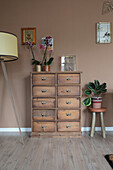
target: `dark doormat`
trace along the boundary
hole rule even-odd
[[[113,154],[108,154],[110,155],[105,155],[105,158],[108,162],[112,168],[113,170]]]

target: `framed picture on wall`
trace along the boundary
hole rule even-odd
[[[111,23],[109,22],[100,22],[96,24],[97,37],[96,42],[98,43],[102,43],[100,44],[105,43],[111,43]]]
[[[31,43],[36,44],[36,28],[21,28],[22,41],[22,45],[23,45],[27,42],[25,41],[33,42]]]

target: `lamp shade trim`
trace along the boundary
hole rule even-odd
[[[18,36],[16,35],[13,33],[12,33],[5,31],[0,31],[0,33],[5,33],[14,35],[16,37]]]

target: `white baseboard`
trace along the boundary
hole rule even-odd
[[[0,132],[19,132],[19,129],[17,128],[0,128]],[[81,127],[81,131],[83,132],[88,131],[90,131],[91,128],[89,127]],[[31,132],[31,128],[21,128],[21,131],[24,132]],[[105,127],[105,130],[108,131],[113,131],[113,127]],[[95,131],[101,131],[101,127],[95,127]]]

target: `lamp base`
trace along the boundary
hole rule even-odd
[[[9,82],[6,69],[5,65],[4,60],[0,60],[2,67],[4,75],[6,82],[9,94],[12,105],[14,112],[17,123],[19,130],[22,142],[23,146],[24,145],[23,136],[22,135],[20,126],[19,121],[16,110],[13,98],[11,90],[9,83]]]

